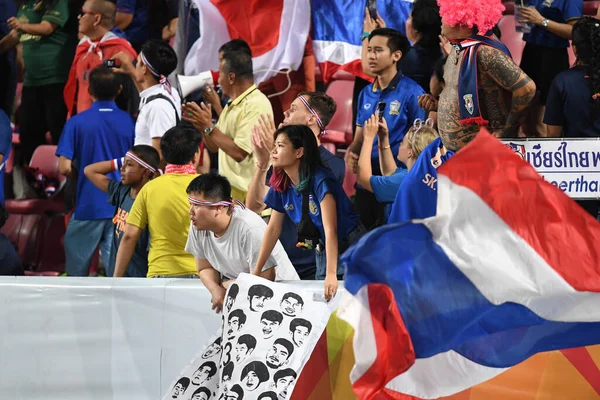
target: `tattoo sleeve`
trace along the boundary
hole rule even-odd
[[[481,46],[478,51],[478,63],[482,72],[495,82],[502,88],[512,93],[512,100],[510,112],[507,118],[503,131],[502,136],[507,137],[517,136],[521,118],[522,115],[535,94],[535,87],[531,79],[515,64],[513,60],[500,50],[487,46]]]

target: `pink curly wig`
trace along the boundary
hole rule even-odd
[[[493,28],[500,19],[505,8],[502,4],[501,0],[475,0],[470,3],[464,0],[438,0],[438,4],[440,8],[440,14],[445,24],[452,26],[462,25],[472,28],[476,26],[481,35]]]

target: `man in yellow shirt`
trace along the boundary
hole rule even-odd
[[[182,118],[192,123],[199,131],[203,133],[206,145],[213,152],[218,151],[219,173],[228,179],[232,187],[232,198],[245,202],[248,189],[256,166],[252,153],[252,146],[251,142],[252,128],[257,124],[261,114],[273,115],[272,106],[268,99],[256,86],[253,81],[253,72],[251,51],[247,43],[239,38],[224,44],[219,50],[219,76],[218,83],[222,88],[224,95],[228,96],[230,100],[221,113],[217,125],[212,124],[212,114],[210,105],[190,103],[184,104]]]
[[[189,215],[189,205],[186,190],[190,182],[198,176],[196,170],[200,157],[201,134],[191,127],[175,126],[167,131],[161,139],[160,145],[163,157],[167,162],[165,174],[148,182],[138,194],[129,215],[122,240],[117,255],[114,276],[119,277],[123,276],[131,258],[138,239],[143,230],[148,227],[150,235],[150,247],[148,261],[148,277],[186,277],[190,278],[197,277],[196,267],[194,257],[185,251],[190,224]]]

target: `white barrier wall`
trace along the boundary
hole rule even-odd
[[[219,326],[221,318],[210,309],[210,295],[199,280],[169,279],[56,278],[44,277],[2,277],[0,281],[0,399],[59,400],[159,399],[171,383]],[[319,292],[323,290],[322,282],[297,282],[303,288]]]

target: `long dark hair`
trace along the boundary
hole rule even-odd
[[[319,148],[314,134],[311,129],[304,125],[288,125],[277,130],[274,135],[274,142],[280,134],[285,134],[290,141],[294,149],[304,148],[304,155],[300,158],[299,173],[299,182],[295,189],[299,193],[305,194],[310,189],[311,181],[315,174],[318,167],[323,165],[320,155]],[[282,168],[273,168],[273,173],[269,181],[270,186],[277,192],[285,192],[291,187],[291,180]]]
[[[586,67],[586,75],[589,79],[592,95],[597,95],[600,97],[600,21],[592,17],[582,17],[576,23],[573,28],[572,35],[573,44],[576,48],[578,62]],[[592,114],[594,118],[600,115],[600,98],[592,100]]]
[[[429,48],[438,48],[440,43],[439,36],[441,33],[441,26],[442,24],[439,12],[439,7],[436,0],[414,0],[413,7],[411,12],[413,28],[422,35],[419,41],[421,46]]]

